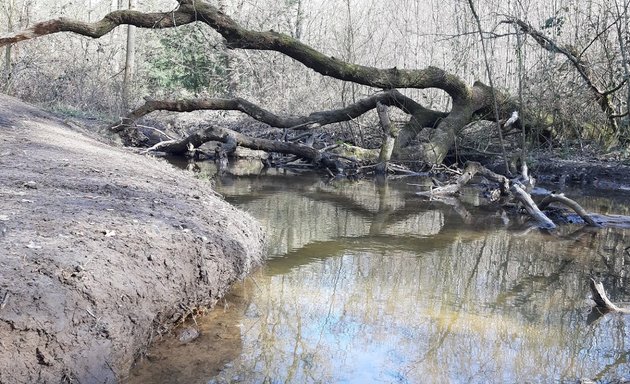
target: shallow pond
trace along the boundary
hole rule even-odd
[[[399,383],[578,382],[581,378],[604,382],[630,380],[630,317],[609,314],[598,319],[590,313],[588,280],[591,275],[603,280],[612,299],[621,303],[630,299],[630,231],[610,229],[584,230],[574,225],[552,234],[531,231],[491,209],[481,208],[477,195],[464,195],[463,204],[454,206],[421,198],[415,194],[423,180],[408,178],[380,183],[371,180],[327,183],[317,178],[274,173],[263,176],[227,176],[214,178],[215,188],[231,202],[261,220],[269,235],[269,260],[261,269],[235,286],[232,291],[208,316],[195,319],[201,336],[190,343],[181,343],[177,337],[167,338],[149,351],[149,357],[132,372],[129,382],[176,383]],[[630,214],[630,195],[580,196],[570,194],[589,211],[612,214]]]

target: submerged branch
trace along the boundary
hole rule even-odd
[[[580,206],[577,202],[567,197],[562,194],[554,194],[552,193],[545,197],[538,205],[539,209],[543,210],[553,202],[558,202],[570,208],[576,212],[588,225],[595,227],[601,227],[601,224],[597,223],[586,210]]]
[[[598,308],[603,310],[606,312],[618,312],[628,314],[630,314],[630,309],[621,308],[612,303],[607,296],[602,283],[600,282],[595,282],[595,280],[591,278],[590,281],[590,286],[592,297]]]
[[[555,229],[556,227],[552,220],[547,217],[537,206],[528,193],[518,184],[514,183],[511,187],[511,191],[514,195],[517,200],[522,203],[528,213],[533,219],[537,221],[540,227],[546,229]]]

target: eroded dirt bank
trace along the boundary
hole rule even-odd
[[[159,327],[173,323],[193,307],[212,305],[234,280],[244,275],[262,259],[263,233],[250,216],[232,207],[213,194],[208,185],[160,161],[132,154],[103,144],[71,129],[53,116],[0,94],[0,383],[114,383],[126,375],[135,357],[148,343]]]

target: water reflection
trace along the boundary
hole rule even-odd
[[[418,199],[410,180],[379,185],[370,181],[328,184],[309,177],[271,175],[223,179],[216,186],[226,198],[260,219],[269,231],[271,258],[265,267],[235,287],[231,296],[203,323],[222,324],[237,331],[235,354],[220,362],[217,376],[205,369],[173,375],[188,382],[243,383],[400,383],[575,382],[582,378],[606,382],[630,379],[628,364],[628,317],[609,314],[588,325],[588,276],[602,277],[614,301],[628,301],[628,232],[609,229],[587,232],[568,227],[555,234],[517,232],[496,213],[484,213],[471,197],[463,208]],[[592,211],[605,204],[611,213],[622,213],[626,203],[590,197],[581,202]],[[201,339],[190,344],[202,346],[222,341]],[[202,347],[196,354],[214,353]],[[177,349],[163,353],[177,355]],[[163,382],[175,382],[166,375]]]

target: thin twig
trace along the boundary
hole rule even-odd
[[[500,120],[499,107],[490,66],[488,57],[480,18],[477,13],[472,0],[467,0],[476,23],[481,41],[482,49],[484,57],[484,61],[493,100],[493,104],[496,123],[497,130],[502,151],[505,169],[506,174],[510,174],[509,166],[505,146]]]
[[[97,317],[87,308],[85,308],[85,310],[89,315],[95,319],[97,319]]]
[[[169,135],[163,131],[154,127],[143,125],[136,124],[137,127],[140,127],[156,131],[160,133],[166,137],[171,140],[175,140],[175,138]]]
[[[4,309],[4,308],[8,302],[9,296],[10,295],[8,291],[6,291],[2,301],[0,304],[0,310]]]

